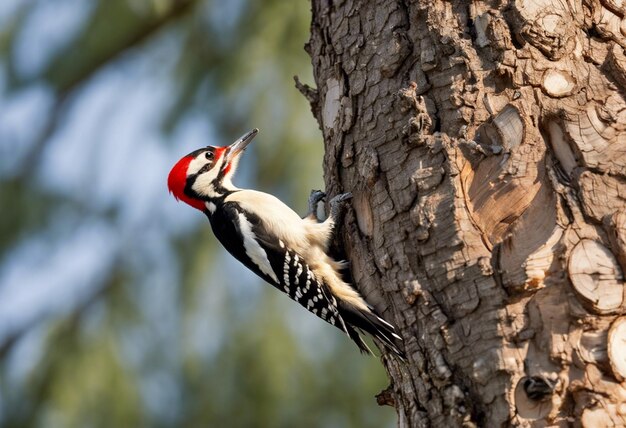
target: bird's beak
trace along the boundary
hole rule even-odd
[[[227,157],[228,161],[237,158],[239,154],[241,154],[258,133],[259,132],[258,128],[255,128],[249,132],[245,134],[228,147],[228,152]]]

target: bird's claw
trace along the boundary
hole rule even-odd
[[[330,203],[331,206],[337,204],[341,203],[352,198],[353,197],[352,193],[349,192],[337,195],[331,199],[329,203]]]
[[[309,197],[309,205],[311,206],[315,206],[326,197],[326,193],[320,190],[312,190]]]
[[[345,202],[353,197],[352,193],[347,192],[342,194],[337,195],[330,200],[329,203],[331,210],[331,216],[336,219],[340,214]]]
[[[309,208],[309,216],[313,216],[317,219],[317,209],[319,202],[324,200],[326,197],[326,193],[320,190],[312,190],[310,194],[308,202]]]

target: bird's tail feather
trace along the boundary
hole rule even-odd
[[[370,310],[362,310],[347,304],[339,303],[339,310],[346,323],[370,335],[379,340],[391,351],[403,359],[405,359],[405,354],[396,346],[396,341],[402,341],[395,331],[395,327],[377,315],[371,307]],[[372,353],[363,340],[354,329],[348,328],[348,334],[356,343],[363,353]]]
[[[370,348],[356,330],[349,325],[346,325],[346,329],[347,333],[351,339],[355,342],[362,354],[369,355],[374,355]]]

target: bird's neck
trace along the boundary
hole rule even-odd
[[[224,202],[224,199],[231,194],[240,190],[242,190],[231,183],[231,179],[224,179],[223,181],[217,182],[212,183],[206,190],[201,193],[201,198],[211,212],[211,207],[217,206]]]

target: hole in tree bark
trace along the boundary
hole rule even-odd
[[[555,382],[543,376],[522,377],[517,384],[514,393],[514,399],[517,413],[522,418],[530,420],[536,420],[544,418],[550,413],[553,405],[551,399],[555,386]]]
[[[526,394],[528,398],[534,401],[544,401],[553,393],[554,389],[554,382],[548,379],[539,376],[527,377],[523,382],[523,387]]]

